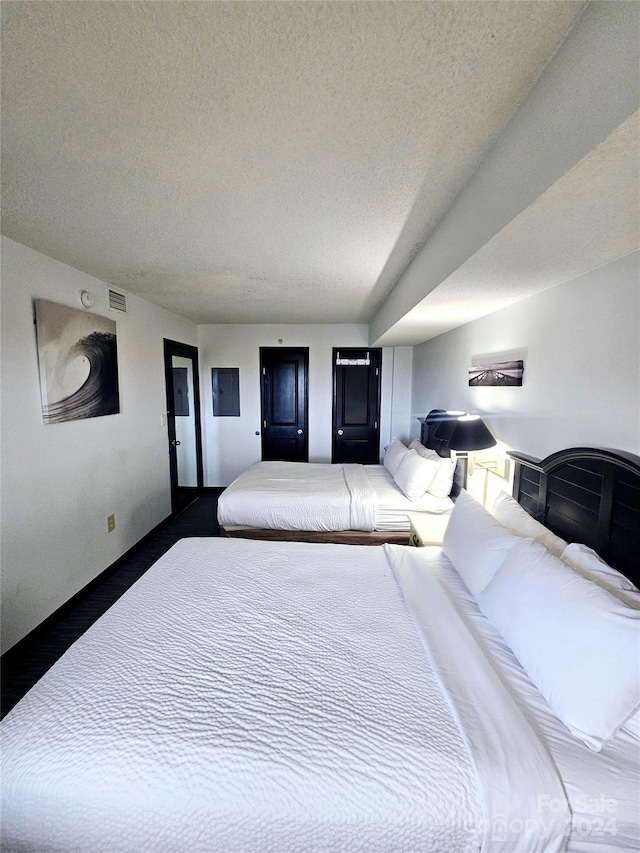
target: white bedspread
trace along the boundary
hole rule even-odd
[[[218,521],[224,527],[236,526],[285,530],[328,531],[355,530],[372,531],[374,527],[376,500],[375,494],[362,465],[347,465],[283,462],[259,462],[247,469],[223,491],[218,503]]]
[[[250,467],[227,487],[220,497],[218,505],[218,521],[224,528],[247,527],[267,529],[315,531],[359,530],[363,531],[410,532],[408,513],[425,512],[440,514],[450,512],[454,503],[448,498],[436,498],[428,493],[411,502],[398,487],[384,465],[341,465],[321,463],[260,462]]]
[[[3,851],[217,851],[245,853],[429,851],[433,853],[562,850],[557,820],[543,842],[536,830],[510,848],[500,832],[504,821],[531,819],[531,792],[557,797],[559,780],[529,726],[513,712],[507,694],[468,636],[454,640],[460,629],[446,594],[438,587],[418,549],[194,539],[179,542],[75,644],[2,723]],[[477,696],[492,716],[489,742],[478,724]],[[433,645],[423,629],[434,618],[439,636]],[[452,687],[474,671],[470,693]],[[508,761],[513,741],[519,745],[516,761]],[[447,647],[463,650],[463,657],[447,653]],[[499,729],[511,725],[504,742]]]

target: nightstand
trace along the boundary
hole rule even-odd
[[[418,547],[429,545],[441,545],[446,528],[450,517],[450,513],[439,514],[427,513],[409,513],[408,516],[410,523],[410,541],[411,545]]]

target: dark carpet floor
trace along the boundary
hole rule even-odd
[[[217,519],[217,503],[221,489],[206,492],[179,515],[173,518],[154,535],[135,548],[80,595],[2,656],[1,663],[1,716],[5,715],[80,636],[155,562],[181,538],[216,536],[220,535]]]

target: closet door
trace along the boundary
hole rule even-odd
[[[379,462],[381,349],[333,349],[333,435],[332,462],[337,463],[348,463],[375,464]]]
[[[308,348],[260,348],[261,368],[262,460],[308,461]]]

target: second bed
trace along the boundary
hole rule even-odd
[[[256,463],[241,474],[223,491],[218,504],[218,520],[225,535],[247,538],[331,542],[354,544],[409,543],[410,515],[417,512],[434,527],[433,542],[440,541],[455,498],[461,486],[462,472],[446,445],[435,437],[435,426],[441,422],[432,412],[423,422],[421,441],[414,439],[408,447],[395,438],[387,448],[383,465],[337,464],[270,461]]]

